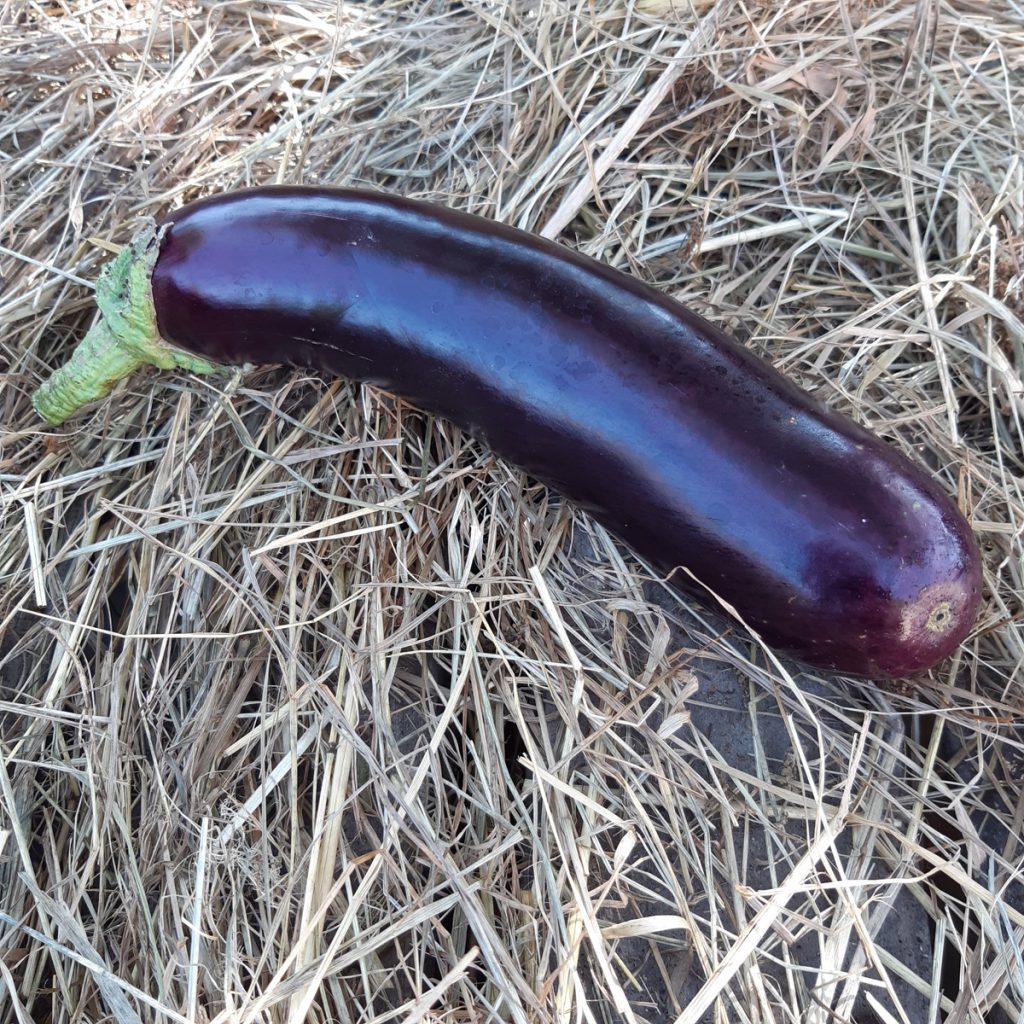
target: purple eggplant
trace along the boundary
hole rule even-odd
[[[207,372],[221,364],[287,363],[375,384],[459,425],[508,460],[576,502],[684,591],[716,604],[709,591],[726,602],[768,643],[815,666],[875,677],[902,677],[929,669],[954,651],[973,627],[980,601],[980,555],[971,529],[940,486],[893,447],[813,399],[729,336],[668,296],[626,274],[524,231],[434,205],[358,190],[271,187],[218,195],[177,210],[160,229],[147,229],[103,272],[96,292],[101,315],[75,355],[35,396],[37,411],[54,425],[144,362]]]

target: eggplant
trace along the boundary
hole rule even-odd
[[[39,414],[55,425],[143,363],[210,373],[221,364],[286,363],[374,384],[456,424],[500,455],[584,508],[680,589],[714,606],[717,595],[771,646],[816,667],[880,679],[914,675],[940,663],[963,642],[978,615],[982,566],[974,534],[947,494],[927,473],[885,442],[811,397],[723,331],[650,285],[553,242],[464,212],[369,191],[302,187],[264,187],[219,195],[184,206],[158,228],[145,228],[102,273],[96,291],[100,316],[72,358],[33,397]]]

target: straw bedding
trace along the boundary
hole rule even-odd
[[[0,488],[0,1022],[547,1022],[1018,1021],[1024,1008],[1021,687],[1024,143],[1024,12],[1012,1],[605,2],[10,0],[0,6]],[[889,687],[834,677],[776,659],[732,620],[681,600],[588,518],[448,425],[375,390],[270,366],[214,379],[139,373],[60,430],[44,429],[28,399],[89,325],[92,280],[140,220],[212,191],[274,181],[363,185],[444,202],[548,235],[654,283],[736,334],[804,386],[927,464],[968,514],[985,549],[985,604],[975,632],[955,658],[925,678]]]

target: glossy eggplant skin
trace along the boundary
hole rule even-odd
[[[170,217],[150,281],[159,332],[170,344],[222,363],[282,363],[315,368],[376,385],[458,424],[502,456],[585,509],[683,590],[715,604],[705,587],[734,608],[768,643],[815,666],[875,677],[909,676],[936,664],[961,644],[976,618],[980,596],[980,557],[970,528],[941,487],[893,448],[816,401],[722,331],[652,287],[557,244],[487,220],[434,205],[358,190],[275,187],[224,194],[187,206]]]

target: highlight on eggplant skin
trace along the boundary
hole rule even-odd
[[[869,432],[816,401],[725,333],[655,288],[563,246],[474,215],[365,190],[269,186],[216,195],[181,208],[159,230],[145,229],[100,276],[97,299],[101,314],[71,360],[35,396],[36,409],[52,424],[107,392],[113,382],[145,363],[209,372],[221,364],[280,363],[309,367],[377,385],[459,425],[513,463],[583,507],[678,587],[714,605],[711,591],[772,646],[817,667],[872,677],[904,677],[928,670],[957,650],[977,618],[982,567],[974,534],[947,494],[924,470]]]

